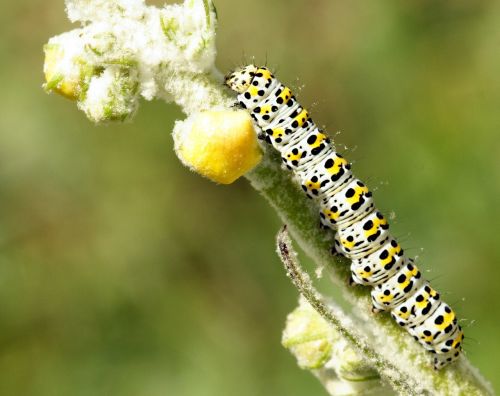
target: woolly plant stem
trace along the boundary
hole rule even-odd
[[[266,198],[293,235],[302,249],[314,260],[317,265],[326,269],[338,289],[342,291],[345,298],[353,307],[351,318],[357,323],[357,333],[363,335],[366,341],[364,345],[354,345],[379,367],[397,368],[391,382],[397,381],[400,392],[412,388],[416,394],[449,395],[492,395],[493,392],[489,384],[469,362],[465,356],[455,363],[439,371],[433,370],[431,356],[387,315],[373,315],[370,310],[369,288],[348,286],[349,268],[348,261],[330,253],[333,237],[319,228],[318,209],[313,203],[305,198],[303,193],[292,179],[288,171],[282,169],[279,159],[274,153],[268,153],[264,161],[247,176],[252,186]],[[312,289],[299,279],[304,279],[303,272],[294,267],[296,278],[294,284],[312,305],[316,307],[310,299],[315,300],[317,295]],[[356,336],[351,335],[346,338],[356,341]],[[334,322],[334,317],[324,317],[329,321]],[[387,378],[382,371],[381,377]],[[323,309],[317,309],[321,315]]]
[[[314,287],[309,277],[301,267],[299,262],[296,258],[297,254],[293,250],[286,225],[280,231],[277,236],[277,251],[285,267],[287,275],[291,280],[293,284],[315,310],[346,339],[353,346],[377,369],[383,379],[390,383],[393,388],[401,393],[415,395],[416,384],[412,383],[412,378],[406,378],[402,372],[382,356],[377,354],[362,337],[341,314],[337,313],[324,302],[322,296]]]

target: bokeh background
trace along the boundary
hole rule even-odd
[[[96,127],[71,102],[42,90],[42,47],[49,37],[70,29],[61,0],[18,0],[2,7],[0,18],[0,395],[323,395],[323,389],[309,373],[297,369],[293,357],[279,345],[285,315],[295,307],[297,297],[274,252],[274,236],[280,225],[275,213],[244,179],[231,186],[218,186],[186,170],[173,155],[171,132],[174,120],[183,117],[178,108],[159,102],[144,102],[133,123]],[[492,0],[351,2],[324,0],[237,1],[216,0],[219,17],[218,65],[223,72],[249,61],[265,62],[295,89],[318,123],[328,128],[353,162],[358,175],[369,183],[383,212],[397,215],[391,225],[409,253],[418,256],[420,265],[464,320],[467,356],[500,391],[500,287],[499,196],[500,188],[500,3]]]

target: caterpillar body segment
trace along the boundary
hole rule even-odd
[[[371,293],[373,306],[376,311],[389,310],[393,311],[402,304],[410,299],[416,291],[421,285],[423,281],[421,274],[417,267],[413,264],[412,260],[406,259],[406,264],[398,271],[384,282],[377,285],[373,288]],[[412,306],[410,310],[414,310],[416,308]]]
[[[339,154],[331,149],[326,157],[313,168],[298,172],[298,176],[303,190],[310,199],[316,198],[324,200],[326,207],[330,197],[334,195],[348,183],[352,181],[353,177],[350,164]]]
[[[427,281],[423,281],[419,288],[415,292],[412,296],[392,310],[391,314],[394,320],[401,326],[414,327],[422,323],[423,320],[434,313],[440,304],[440,296],[438,292],[433,289]]]
[[[374,286],[383,284],[397,272],[402,268],[406,261],[403,251],[395,239],[391,237],[381,248],[369,255],[364,257],[352,260],[351,265],[351,283],[355,283],[368,286]]]
[[[335,250],[351,260],[351,282],[373,287],[371,294],[374,311],[387,310],[398,324],[404,328],[427,350],[434,354],[434,368],[439,369],[458,359],[462,350],[463,333],[451,308],[441,300],[439,295],[422,276],[416,265],[404,253],[397,241],[389,234],[389,225],[384,217],[375,207],[372,194],[364,184],[353,175],[349,162],[336,152],[328,136],[315,125],[308,112],[298,102],[290,89],[277,80],[268,68],[249,65],[226,75],[226,85],[236,92],[239,105],[249,111],[252,118],[261,130],[263,139],[280,153],[284,164],[293,174],[308,198],[313,199],[319,204],[321,225],[335,231]]]
[[[362,182],[357,179],[352,178],[347,181],[349,181],[339,193],[335,193],[330,190],[327,191],[327,196],[321,200],[321,204],[320,219],[323,225],[333,229],[340,228],[344,230],[350,225],[356,222],[362,216],[364,217],[375,210],[371,192],[369,192]]]

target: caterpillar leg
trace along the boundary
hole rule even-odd
[[[260,140],[262,140],[266,142],[266,143],[270,143],[266,135],[267,134],[265,134],[261,131],[257,133],[257,138]]]
[[[343,253],[343,252],[338,250],[337,245],[334,245],[330,250],[331,255],[335,257],[343,257],[348,259],[350,258]]]
[[[330,229],[330,228],[324,225],[322,221],[319,221],[318,227],[320,228],[318,229],[324,230],[325,230],[325,231]]]

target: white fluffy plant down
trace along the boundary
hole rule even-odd
[[[281,168],[279,157],[264,148],[264,161],[247,112],[233,109],[235,99],[223,85],[222,74],[215,69],[217,16],[211,0],[190,0],[160,8],[146,5],[143,0],[65,0],[69,20],[79,24],[78,28],[51,38],[45,46],[45,89],[62,95],[74,101],[90,120],[96,123],[131,120],[138,108],[141,99],[160,99],[178,104],[189,118],[176,122],[173,133],[176,151],[180,159],[192,169],[220,183],[230,182],[244,174],[251,183],[271,204],[305,252],[313,258],[319,267],[325,268],[353,310],[346,314],[331,305],[325,304],[295,260],[293,251],[282,255],[292,247],[287,234],[281,233],[281,257],[294,284],[310,305],[303,302],[289,318],[282,342],[298,357],[300,367],[313,371],[330,395],[390,394],[387,385],[400,394],[431,395],[493,395],[489,385],[464,357],[454,364],[438,372],[433,370],[430,355],[385,315],[371,315],[368,289],[347,286],[348,263],[328,254],[333,238],[318,228],[317,210],[312,202],[306,200],[288,173]],[[197,147],[186,146],[196,140],[200,143]],[[237,170],[228,174],[228,166]],[[194,165],[191,158],[196,158],[199,163]],[[208,135],[211,145],[206,145]]]
[[[178,103],[186,114],[214,108],[226,108],[230,103],[230,98],[217,86],[222,80],[214,65],[216,53],[215,42],[216,16],[214,6],[206,0],[192,0],[159,8],[146,5],[143,0],[66,0],[66,7],[69,19],[73,22],[80,23],[81,27],[51,38],[45,47],[46,56],[45,71],[47,82],[44,87],[49,91],[55,91],[77,101],[77,105],[94,123],[129,120],[137,110],[140,97],[148,100],[158,98]]]

